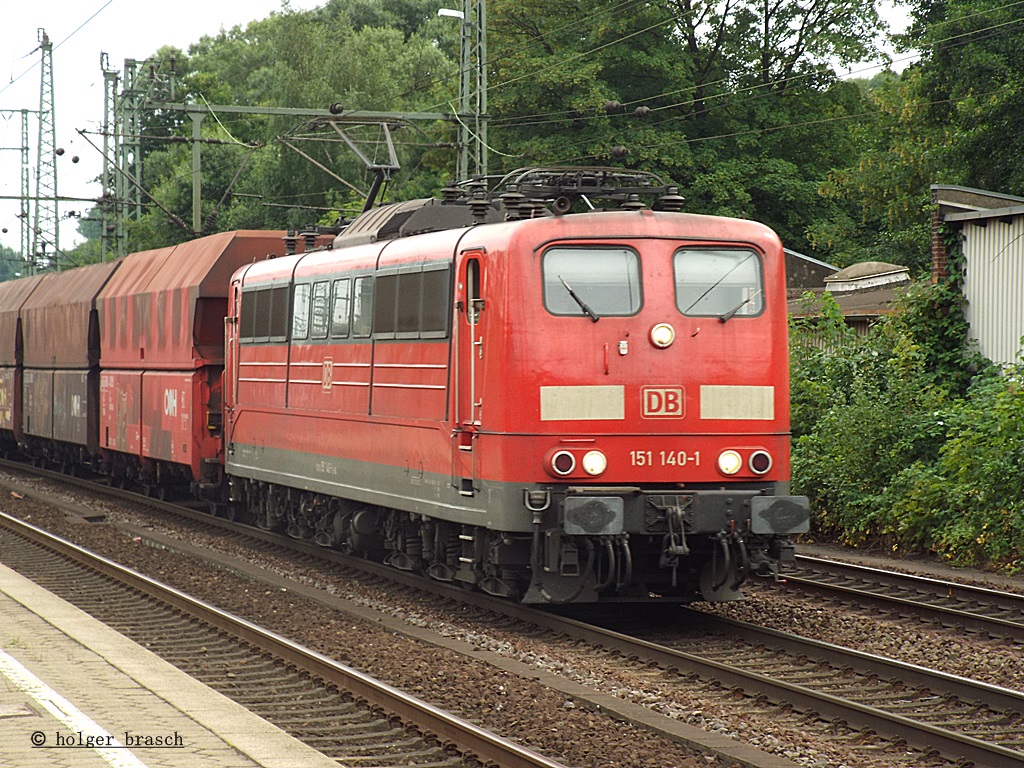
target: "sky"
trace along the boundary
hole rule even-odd
[[[103,116],[104,84],[100,62],[102,53],[107,54],[110,68],[123,72],[125,59],[144,60],[166,44],[185,50],[202,37],[240,26],[282,10],[285,1],[292,10],[307,10],[324,4],[327,0],[176,0],[172,3],[139,2],[131,0],[0,0],[0,186],[0,244],[20,251],[21,135],[21,115],[6,111],[38,110],[40,97],[40,73],[39,28],[44,29],[53,45],[54,115],[57,147],[65,150],[56,161],[58,196],[86,199],[80,202],[60,202],[60,247],[67,250],[83,240],[77,230],[77,221],[67,217],[67,212],[88,210],[91,201],[100,196],[101,153],[77,132],[84,129],[100,147]],[[29,161],[33,169],[29,187],[34,195],[38,124],[34,115],[29,115]],[[884,14],[897,28],[905,23],[905,15],[897,13],[886,0]],[[853,76],[871,76],[872,72],[857,68]],[[168,8],[163,14],[153,7]]]

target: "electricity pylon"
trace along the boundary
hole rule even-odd
[[[55,125],[52,53],[53,47],[44,29],[38,28],[42,58],[39,115],[39,136],[37,148],[36,202],[32,230],[33,237],[31,251],[27,257],[30,262],[30,271],[48,268],[50,260],[46,253],[48,246],[53,254],[53,260],[59,268],[59,230]]]

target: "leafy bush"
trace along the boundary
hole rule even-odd
[[[1015,571],[1024,569],[1024,388],[1021,383],[1024,367],[1018,366],[1002,375],[990,371],[978,377],[967,396],[952,413],[946,439],[933,466],[924,474],[912,468],[904,473],[899,493],[889,493],[893,514],[913,536],[918,546],[958,563],[976,565],[990,562]],[[929,520],[930,528],[921,524]]]
[[[815,534],[852,546],[883,546],[895,550],[932,553],[959,564],[993,564],[1012,570],[1024,569],[1024,367],[1001,372],[986,364],[968,345],[960,292],[950,283],[916,285],[890,316],[879,322],[866,337],[856,337],[844,326],[836,304],[826,293],[816,320],[794,320],[791,330],[794,489],[812,498]]]

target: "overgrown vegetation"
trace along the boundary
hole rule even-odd
[[[826,293],[817,320],[799,319],[792,323],[793,489],[812,498],[815,535],[855,547],[884,547],[893,551],[930,553],[959,565],[990,565],[1011,571],[1024,571],[1024,363],[1003,371],[986,364],[968,345],[961,297],[955,276],[937,284],[919,283],[867,336],[858,338],[845,326],[834,300]]]

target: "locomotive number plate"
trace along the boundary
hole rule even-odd
[[[700,467],[700,451],[689,452],[680,450],[670,451],[631,450],[630,455],[631,465],[636,467],[655,466],[686,466],[691,465]]]

